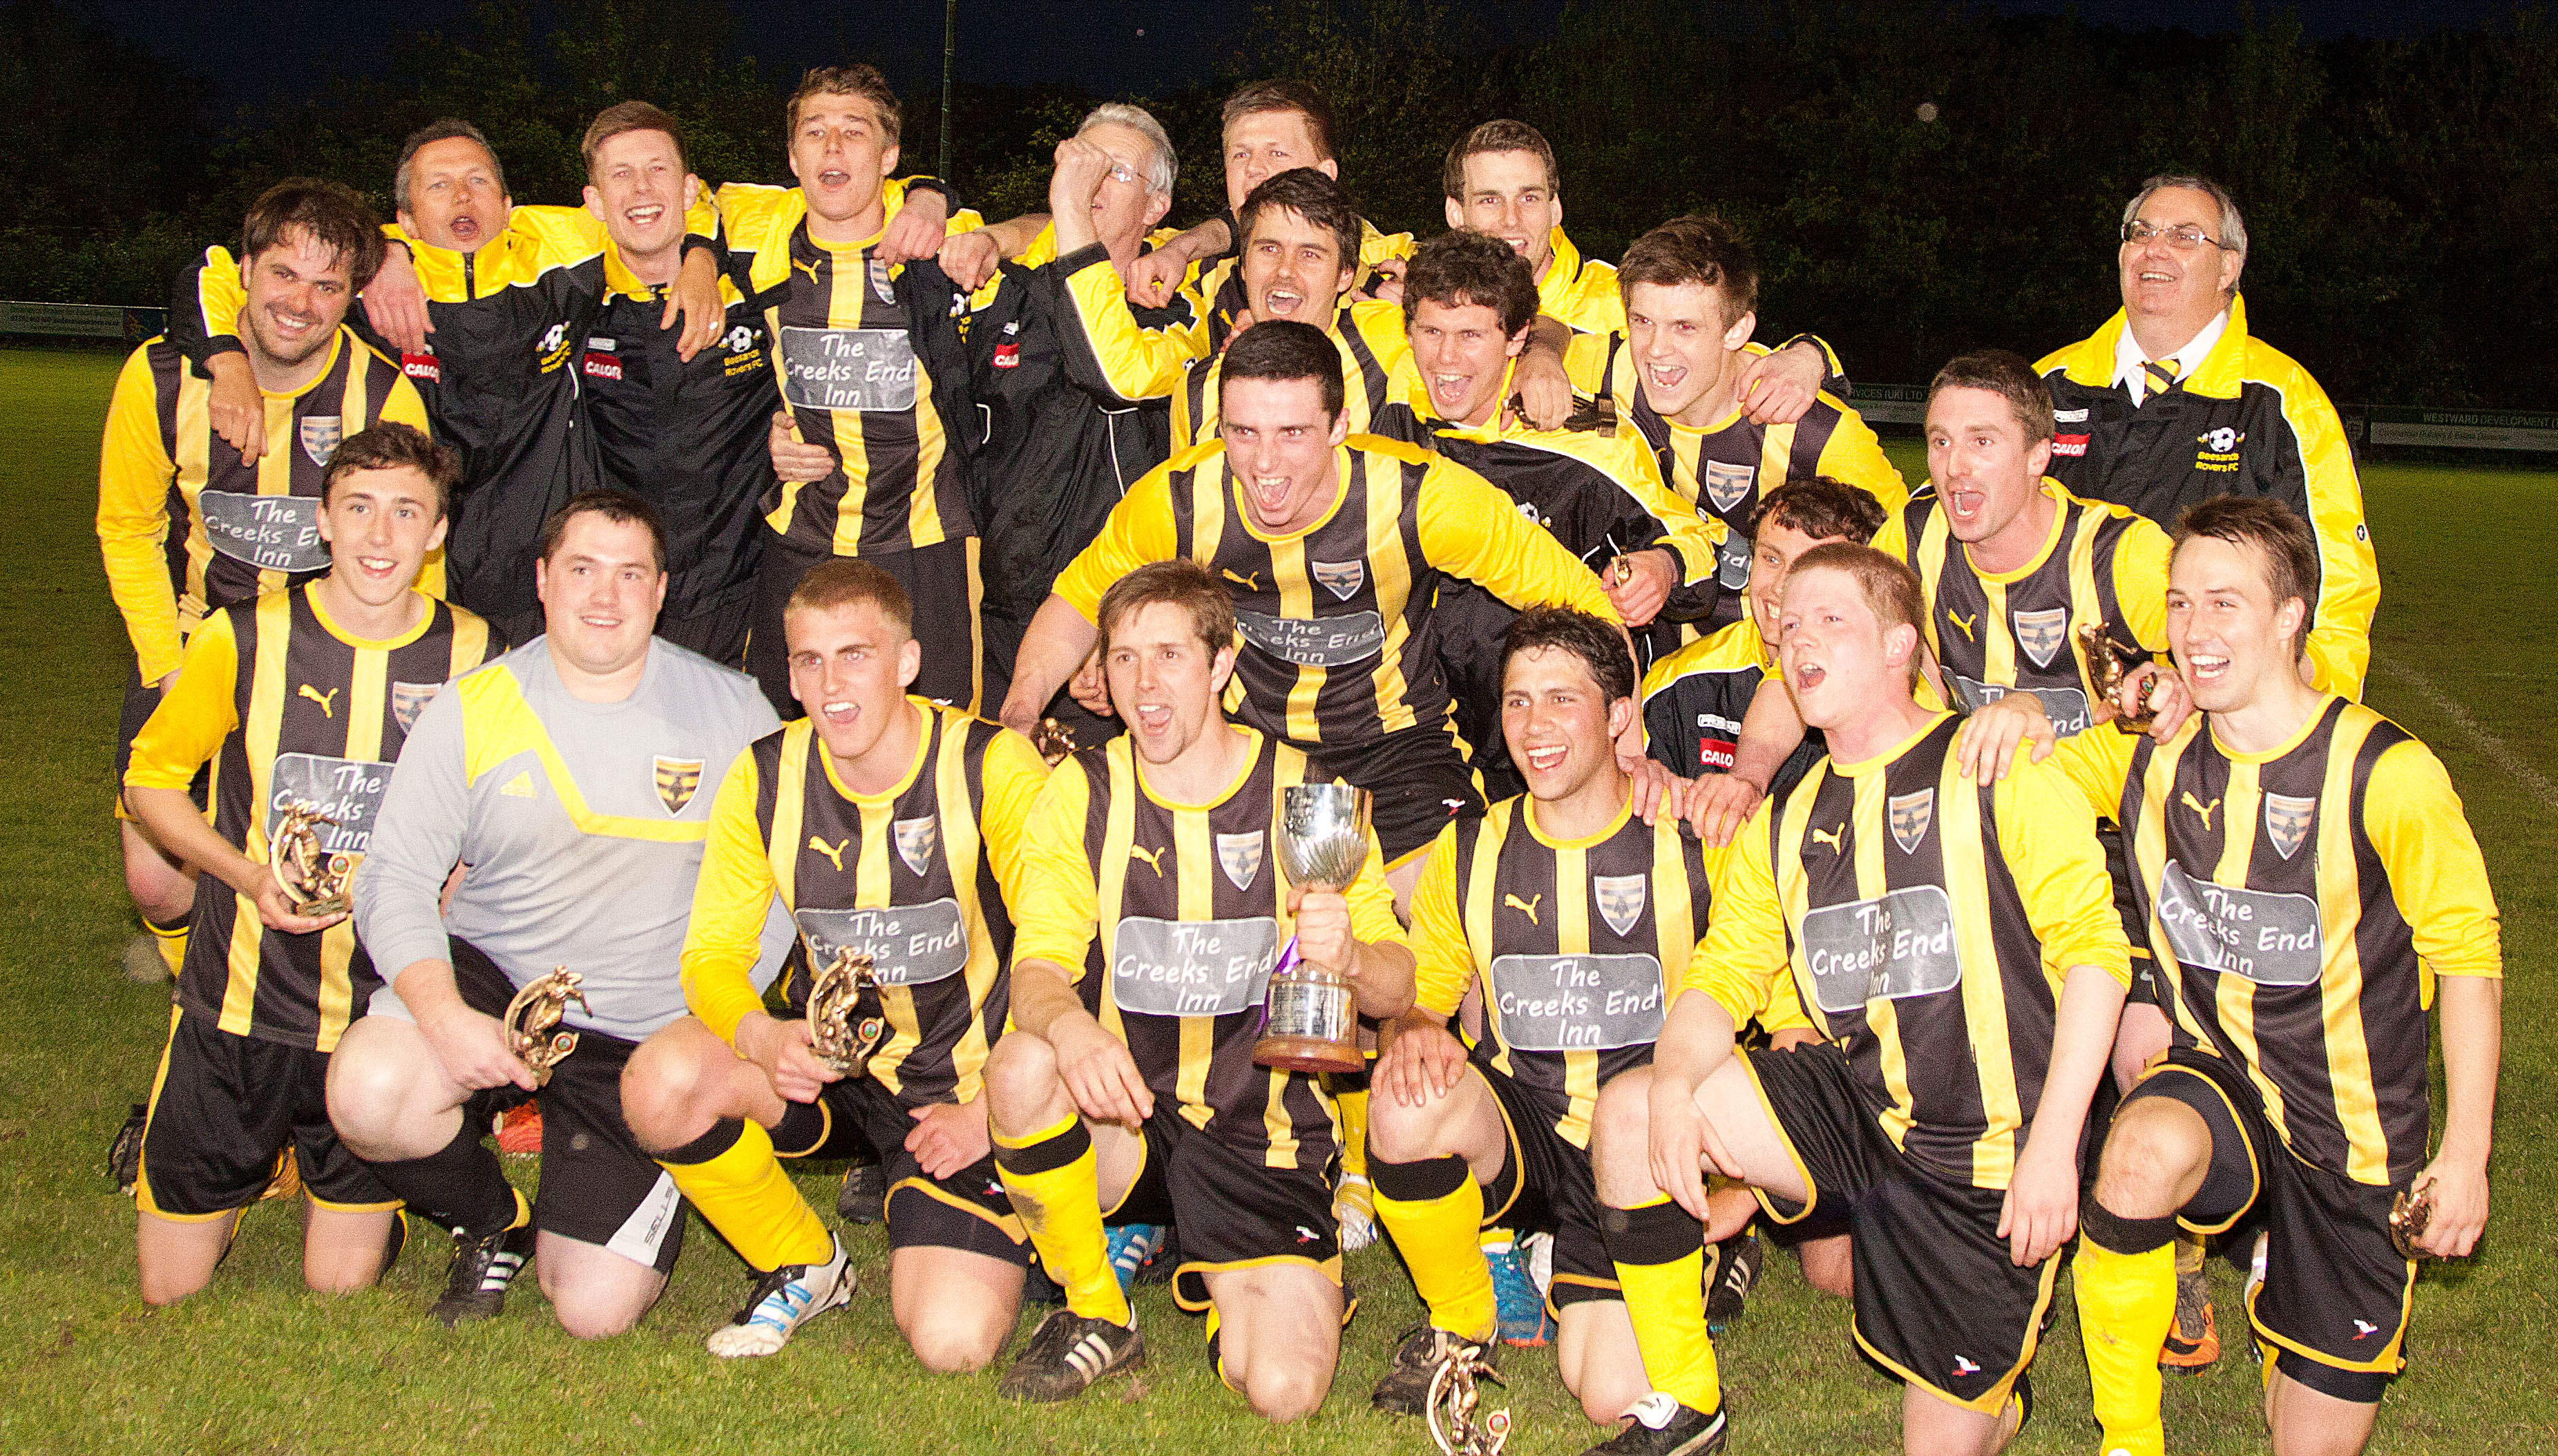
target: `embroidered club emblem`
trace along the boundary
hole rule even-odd
[[[316,465],[325,469],[344,436],[342,416],[305,416],[299,423],[299,441],[307,457]]]
[[[2067,640],[2067,608],[2053,608],[2040,611],[2014,613],[2012,619],[2018,643],[2039,667],[2049,667]]]
[[[1887,801],[1889,825],[1894,838],[1904,854],[1915,854],[1927,833],[1932,821],[1933,788],[1912,794],[1892,797]]]
[[[418,717],[440,689],[441,683],[415,683],[395,681],[391,685],[390,699],[394,720],[403,733],[411,731]]]
[[[1592,885],[1597,906],[1603,919],[1613,932],[1621,938],[1629,935],[1642,915],[1647,899],[1647,878],[1639,874],[1593,877]]]
[[[2317,799],[2270,794],[2265,795],[2264,818],[2268,839],[2277,852],[2286,860],[2292,859],[2309,838],[2317,804]]]
[[[1363,582],[1363,561],[1330,562],[1311,560],[1310,567],[1312,577],[1341,600],[1347,601],[1358,592]]]
[[[1239,891],[1248,890],[1255,883],[1265,855],[1266,834],[1260,831],[1242,834],[1215,834],[1215,846],[1220,867],[1228,880]]]
[[[663,756],[654,756],[652,760],[654,789],[670,815],[680,814],[696,795],[705,761],[700,759],[673,759]]]
[[[931,857],[937,846],[937,819],[928,816],[894,821],[892,825],[894,843],[900,858],[917,876],[926,875]]]
[[[1729,513],[1750,497],[1754,488],[1758,467],[1754,465],[1736,465],[1709,461],[1702,464],[1702,485],[1707,499],[1718,513]]]

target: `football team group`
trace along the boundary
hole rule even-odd
[[[1665,220],[1609,266],[1566,236],[1555,152],[1520,121],[1482,123],[1447,150],[1445,233],[1382,234],[1350,204],[1324,99],[1296,81],[1247,84],[1222,112],[1225,213],[1172,231],[1173,148],[1143,108],[1101,104],[1056,150],[1047,213],[987,223],[935,179],[899,175],[900,104],[873,68],[811,70],[786,104],[790,187],[698,181],[673,116],[625,100],[586,131],[584,207],[515,206],[487,139],[458,119],[413,134],[388,179],[392,224],[338,181],[283,181],[176,281],[169,331],[130,356],[106,418],[96,530],[134,655],[116,756],[125,875],[146,927],[126,965],[176,978],[167,1049],[116,1150],[138,1207],[138,1278],[153,1305],[202,1290],[259,1198],[298,1190],[313,1289],[369,1286],[424,1220],[453,1238],[440,1321],[496,1318],[525,1265],[571,1336],[612,1337],[646,1315],[698,1214],[753,1284],[711,1355],[770,1356],[855,1293],[844,1245],[785,1169],[801,1158],[847,1167],[837,1216],[886,1225],[894,1324],[927,1372],[986,1368],[1044,1302],[1000,1388],[1057,1402],[1145,1359],[1129,1287],[1168,1278],[1223,1382],[1274,1422],[1326,1400],[1351,1309],[1343,1251],[1388,1238],[1428,1312],[1382,1370],[1350,1373],[1380,1409],[1417,1415],[1512,1346],[1545,1344],[1608,1453],[1711,1453],[1728,1439],[1715,1346],[1776,1247],[1845,1309],[1857,1350],[1901,1384],[1908,1450],[1993,1453],[2032,1415],[2031,1364],[2069,1270],[2106,1452],[2162,1453],[2161,1371],[2206,1367],[2243,1331],[2278,1452],[2356,1452],[2403,1358],[2419,1258],[2468,1254],[2482,1234],[2499,1045],[2499,926],[2478,846],[2437,757],[2360,702],[2379,582],[2350,450],[2319,384],[2249,331],[2239,206],[2207,178],[2155,177],[2122,210],[2118,314],[2036,364],[1999,349],[1952,358],[1925,393],[1926,483],[1904,483],[1818,337],[1759,344],[1752,245],[1714,215]],[[1273,970],[1352,988],[1367,1070],[1321,1075],[1255,1063]],[[1292,787],[1347,781],[1372,806],[1364,864],[1342,885],[1292,880],[1280,836]],[[2245,1271],[2244,1310],[2216,1321],[2203,1272],[2214,1250]],[[497,1127],[541,1162],[527,1201],[491,1145]],[[2448,1093],[2430,1106],[2434,1015]]]

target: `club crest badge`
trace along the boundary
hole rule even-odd
[[[1630,934],[1642,915],[1647,901],[1647,879],[1642,874],[1593,877],[1592,884],[1595,901],[1603,919],[1613,932],[1621,938]]]
[[[306,416],[299,421],[299,442],[307,457],[317,466],[325,469],[342,440],[344,433],[342,417],[335,415],[322,416]]]
[[[1915,854],[1932,825],[1933,788],[1911,794],[1891,797],[1887,801],[1889,827],[1895,840],[1905,855]]]
[[[1736,465],[1710,461],[1702,463],[1702,486],[1707,499],[1718,513],[1728,513],[1748,499],[1754,489],[1758,467],[1754,465]]]
[[[1363,562],[1358,560],[1344,562],[1328,562],[1310,559],[1310,570],[1314,579],[1335,595],[1338,600],[1347,601],[1360,591],[1364,578]]]
[[[440,689],[441,683],[415,683],[395,681],[391,683],[390,700],[394,720],[403,733],[411,731],[418,717]]]
[[[2286,796],[2268,793],[2264,797],[2264,819],[2268,838],[2273,848],[2286,860],[2292,859],[2309,839],[2317,805],[2316,798]]]
[[[928,816],[892,821],[893,839],[899,857],[914,874],[922,876],[926,874],[938,840],[937,819]]]
[[[674,759],[663,756],[653,756],[653,788],[670,815],[680,814],[698,792],[705,761],[700,759]]]
[[[1242,834],[1215,834],[1215,846],[1220,867],[1228,880],[1239,891],[1247,891],[1256,881],[1265,855],[1266,833],[1259,831]]]
[[[2067,608],[2053,608],[2040,611],[2014,613],[2012,618],[2017,643],[2039,667],[2049,667],[2062,649],[2067,639]]]

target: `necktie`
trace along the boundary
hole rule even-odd
[[[2153,393],[2164,393],[2174,388],[2178,377],[2178,364],[2174,358],[2144,362],[2144,367],[2149,377],[2148,390]]]

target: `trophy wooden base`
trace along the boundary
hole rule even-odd
[[[1365,1058],[1357,1046],[1309,1037],[1269,1036],[1257,1042],[1254,1049],[1254,1063],[1259,1066],[1315,1074],[1353,1074],[1365,1068]]]

